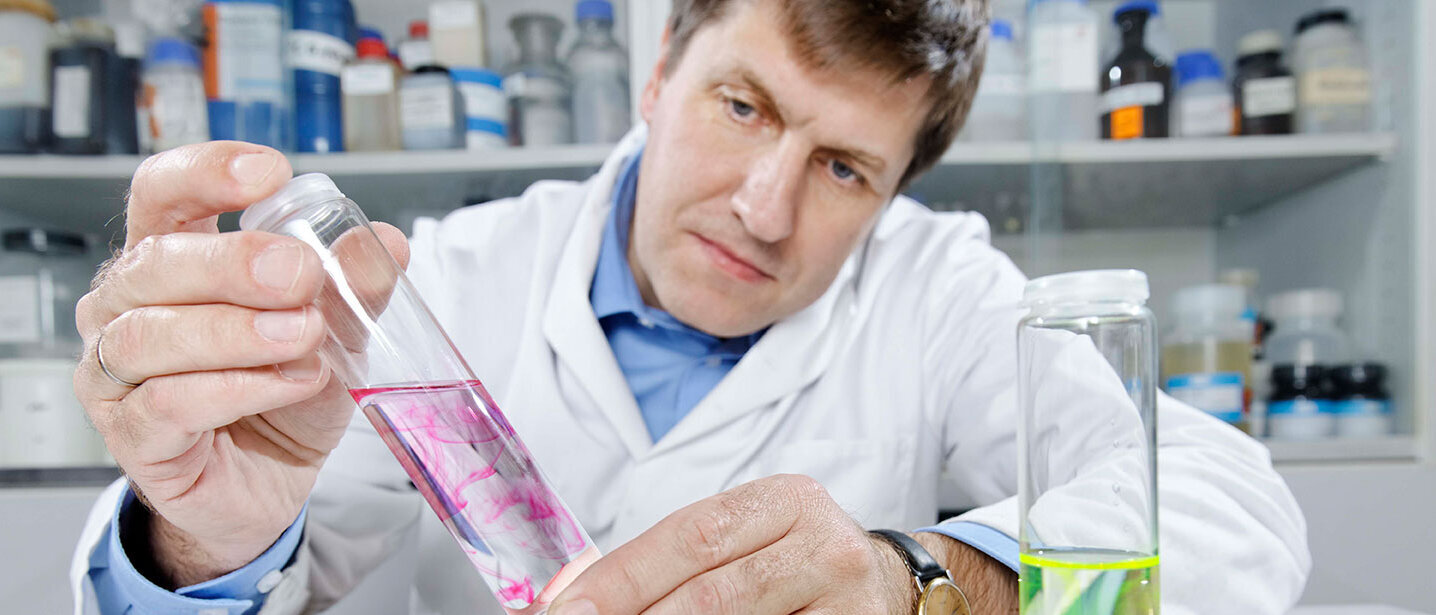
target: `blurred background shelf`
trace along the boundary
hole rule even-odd
[[[1266,439],[1262,442],[1270,449],[1273,461],[1279,464],[1310,463],[1341,463],[1355,461],[1411,461],[1417,459],[1420,453],[1416,439],[1405,435],[1394,435],[1378,438],[1365,438],[1335,439],[1315,441],[1287,441]]]
[[[97,487],[107,485],[122,474],[116,466],[90,466],[84,467],[32,468],[0,468],[0,492],[6,489],[23,488],[29,489],[57,487]]]
[[[958,143],[908,193],[938,210],[969,209],[986,213],[1000,232],[1020,232],[1027,224],[1029,186],[1036,178],[1059,182],[1064,195],[1060,228],[1075,229],[1209,226],[1310,188],[1334,177],[1392,155],[1399,143],[1394,133],[1352,135],[1252,137],[1054,144],[1008,143]],[[292,156],[296,173],[321,172],[331,175],[345,192],[361,196],[361,205],[375,218],[386,219],[417,210],[437,211],[517,194],[534,181],[545,179],[584,179],[603,164],[609,146],[562,146],[485,151],[351,153]],[[0,201],[9,210],[42,223],[101,232],[117,232],[128,180],[144,158],[136,156],[40,156],[0,156]]]

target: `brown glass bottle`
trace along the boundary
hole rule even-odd
[[[1171,95],[1171,67],[1166,59],[1158,57],[1145,46],[1146,29],[1151,10],[1145,2],[1131,2],[1118,9],[1114,17],[1122,37],[1122,44],[1119,52],[1101,74],[1102,100],[1101,135],[1105,139],[1162,138],[1169,135],[1169,111]]]

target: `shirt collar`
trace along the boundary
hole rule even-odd
[[[704,341],[715,344],[724,341],[686,325],[665,311],[645,304],[638,288],[627,258],[628,241],[636,198],[638,174],[643,153],[642,148],[625,162],[615,182],[611,210],[605,224],[590,294],[590,300],[595,316],[600,320],[620,314],[631,314],[641,322],[648,322],[668,330],[698,337]],[[761,337],[763,330],[728,341],[744,349],[750,347]]]

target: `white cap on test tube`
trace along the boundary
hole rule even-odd
[[[1148,279],[1143,271],[1127,269],[1123,270],[1101,270],[1081,271],[1051,275],[1031,280],[1025,286],[1023,304],[1029,306],[1063,303],[1114,302],[1145,303],[1149,296]]]
[[[310,173],[295,177],[272,195],[251,205],[241,214],[240,223],[241,229],[250,230],[265,228],[269,222],[288,215],[304,207],[329,200],[341,198],[345,196],[328,176],[322,173]]]

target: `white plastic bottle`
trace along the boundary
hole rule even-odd
[[[343,114],[345,151],[384,151],[401,149],[402,143],[399,112],[398,81],[398,68],[388,56],[387,49],[383,42],[374,38],[360,39],[357,48],[358,58],[343,69],[341,80],[343,95]]]
[[[1072,141],[1095,140],[1100,122],[1098,99],[1099,81],[1098,34],[1098,17],[1085,0],[1033,0],[1028,19],[1030,71],[1029,85],[1031,89],[1033,138],[1039,141]]]
[[[432,65],[436,63],[433,46],[429,38],[428,22],[424,20],[413,20],[408,25],[409,38],[399,43],[397,51],[402,67],[408,71],[414,71],[423,66]]]
[[[1182,137],[1205,137],[1228,136],[1235,133],[1234,98],[1225,79],[1221,65],[1210,50],[1193,50],[1179,54],[1176,63],[1176,94],[1174,102],[1174,135]]]
[[[609,0],[582,0],[576,4],[576,19],[578,26],[578,39],[566,59],[574,80],[572,103],[575,143],[616,143],[627,132],[630,125],[628,54],[612,37],[613,8]]]
[[[202,79],[199,51],[182,39],[164,37],[151,42],[146,56],[142,80],[142,90],[137,107],[139,119],[142,148],[151,153],[170,149],[183,145],[208,141],[209,133],[206,96]]]
[[[1014,42],[1012,24],[1006,20],[996,19],[991,22],[986,64],[970,111],[960,137],[967,141],[1019,141],[1027,138],[1027,77],[1021,51]]]
[[[1303,133],[1335,133],[1368,131],[1371,125],[1371,78],[1365,49],[1352,27],[1347,12],[1342,9],[1325,9],[1306,15],[1298,23],[1292,58],[1292,67],[1298,81],[1297,131]]]

